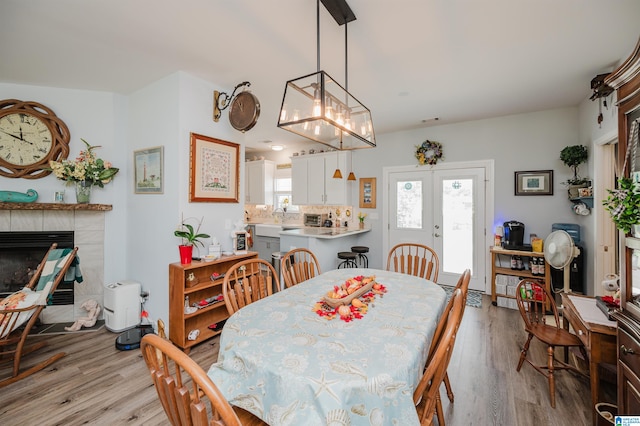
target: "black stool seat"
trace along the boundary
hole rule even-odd
[[[368,253],[369,251],[369,247],[363,246],[353,246],[352,248],[351,246],[351,251],[355,253]]]
[[[344,260],[338,265],[338,269],[339,268],[357,267],[356,259],[358,255],[358,254],[351,252],[338,252],[338,255],[337,253],[338,258]]]
[[[365,246],[352,246],[350,250],[358,255],[358,263],[360,263],[363,267],[368,268],[368,257],[364,254],[369,252],[369,247]]]

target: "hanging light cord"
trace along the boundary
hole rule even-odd
[[[320,15],[320,0],[317,0],[317,72],[320,72]]]

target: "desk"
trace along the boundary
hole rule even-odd
[[[425,363],[437,322],[444,309],[446,296],[444,290],[434,283],[414,276],[372,269],[349,268],[330,271],[242,308],[228,319],[221,335],[218,362],[212,365],[208,374],[231,403],[251,411],[271,425],[323,425],[341,421],[355,425],[399,424],[414,425],[419,423],[412,397]],[[387,287],[387,293],[377,297],[364,317],[347,323],[339,319],[327,320],[312,311],[313,305],[335,285],[357,275],[374,276]]]
[[[585,346],[589,359],[590,382],[592,401],[591,405],[595,424],[597,418],[595,412],[595,404],[599,402],[599,372],[598,367],[601,362],[615,364],[617,363],[616,322],[608,320],[596,305],[595,298],[575,295],[569,295],[562,293],[563,313],[563,327],[568,330],[569,322]]]

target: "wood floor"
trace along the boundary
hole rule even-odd
[[[450,404],[442,391],[446,424],[450,426],[471,425],[591,425],[590,394],[588,380],[568,372],[560,372],[556,377],[556,409],[550,407],[546,379],[525,363],[520,373],[515,370],[520,350],[525,338],[521,319],[517,311],[492,306],[488,296],[483,296],[483,308],[467,307],[452,360],[448,370],[455,395],[455,403]],[[163,425],[168,423],[138,350],[120,351],[115,348],[116,335],[103,328],[99,332],[46,336],[50,343],[48,354],[64,350],[68,355],[47,369],[21,381],[0,389],[0,425]],[[190,355],[206,370],[217,359],[218,338],[194,347]],[[544,348],[535,343],[531,345],[537,359],[543,361],[545,356]],[[37,361],[35,354],[28,361]]]

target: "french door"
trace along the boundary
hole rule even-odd
[[[394,170],[384,171],[388,183],[387,224],[386,251],[399,242],[416,242],[432,247],[438,255],[440,262],[438,283],[448,285],[455,285],[461,273],[468,268],[472,270],[471,289],[485,291],[486,252],[488,246],[485,242],[486,216],[486,203],[485,184],[487,171],[485,167],[445,168],[417,170],[413,168],[408,170]]]

